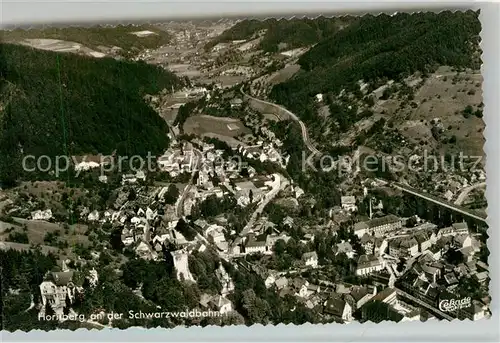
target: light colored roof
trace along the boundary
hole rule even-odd
[[[355,203],[356,199],[355,200],[355,196],[351,196],[353,195],[349,196],[342,196],[341,199],[341,203],[344,204],[351,204]]]
[[[388,215],[383,217],[377,218],[375,218],[369,221],[368,224],[369,228],[372,228],[388,224],[395,223],[399,221],[401,221],[401,219],[394,215]]]
[[[313,258],[317,259],[318,257],[316,252],[314,251],[312,252],[307,252],[302,255],[302,259],[305,260],[312,258]]]

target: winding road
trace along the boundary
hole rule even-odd
[[[288,116],[295,121],[299,123],[302,133],[302,137],[307,148],[314,154],[322,154],[319,150],[315,148],[309,138],[307,128],[303,122],[293,113],[285,108],[281,106],[264,100],[258,99],[248,94],[243,91],[243,87],[241,86],[240,91],[246,100],[250,99],[251,100],[264,105],[270,106],[278,110],[277,116],[280,117],[279,112],[284,112]]]

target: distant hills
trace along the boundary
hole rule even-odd
[[[74,54],[38,50],[18,45],[0,44],[0,157],[0,180],[5,183],[21,175],[21,155],[70,155],[100,153],[108,154],[116,150],[121,154],[135,154],[160,153],[168,146],[167,125],[160,117],[144,100],[145,94],[157,94],[161,89],[181,88],[184,82],[173,74],[158,67],[139,62],[128,62],[107,58],[91,58]]]
[[[26,39],[54,39],[79,43],[93,49],[99,50],[100,47],[118,47],[122,49],[124,54],[131,52],[131,50],[140,50],[157,48],[170,42],[172,37],[168,32],[160,30],[157,26],[147,24],[139,25],[131,25],[103,26],[81,27],[49,27],[41,29],[18,29],[1,31],[2,41],[9,43]],[[137,35],[133,33],[149,31],[153,33],[148,35]]]
[[[339,92],[342,88],[355,89],[358,79],[367,82],[391,79],[400,79],[417,71],[430,72],[440,65],[477,68],[480,66],[479,35],[481,27],[477,11],[455,12],[446,11],[438,13],[431,12],[410,14],[402,13],[391,16],[383,14],[377,16],[365,15],[361,19],[323,39],[299,59],[302,71],[286,82],[273,87],[269,97],[307,119],[312,119],[311,106],[315,94],[329,92]]]
[[[255,38],[262,32],[263,37],[260,43],[260,48],[267,52],[276,52],[282,47],[288,49],[292,49],[312,45],[333,34],[343,27],[357,20],[357,17],[348,16],[343,17],[331,17],[333,18],[320,17],[313,19],[306,18],[280,19],[271,18],[264,20],[243,20],[224,32],[206,45],[205,48],[209,49],[219,43],[230,42],[234,40],[247,40]]]

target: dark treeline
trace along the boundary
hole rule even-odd
[[[73,155],[98,153],[109,154],[116,150],[118,154],[131,155],[145,155],[149,151],[153,154],[162,152],[168,145],[167,125],[143,99],[144,95],[157,93],[161,90],[181,87],[183,82],[173,74],[160,68],[143,63],[119,61],[108,58],[97,59],[70,54],[61,54],[2,43],[0,58],[0,91],[2,95],[4,109],[0,114],[0,181],[7,184],[21,175],[21,154],[40,156]]]
[[[209,49],[219,43],[237,40],[250,39],[260,31],[266,30],[263,38],[260,44],[260,48],[267,52],[275,52],[280,49],[280,45],[286,44],[286,49],[291,49],[311,45],[336,32],[343,26],[355,21],[355,17],[344,16],[346,17],[330,17],[332,18],[319,17],[315,19],[305,18],[283,19],[251,20],[242,21],[227,30],[214,40],[208,43],[205,48]]]
[[[0,251],[0,261],[1,285],[0,289],[2,301],[0,303],[0,312],[2,328],[8,331],[20,330],[27,331],[34,329],[55,329],[57,325],[47,321],[38,320],[38,312],[36,308],[29,309],[32,297],[35,303],[40,303],[40,294],[39,285],[44,279],[45,274],[56,266],[56,257],[52,255],[45,255],[36,249],[25,252],[21,252],[14,250]]]
[[[312,107],[312,98],[316,93],[337,92],[344,88],[356,91],[357,81],[362,79],[366,82],[376,82],[382,79],[393,79],[398,80],[417,71],[431,72],[439,65],[476,68],[480,66],[479,53],[479,35],[481,28],[477,12],[470,11],[453,13],[448,11],[439,13],[421,13],[411,14],[403,13],[392,16],[384,15],[374,16],[368,15],[320,42],[299,59],[299,63],[305,71],[289,81],[275,86],[270,94],[272,98],[303,117],[306,121],[314,119],[309,113]]]

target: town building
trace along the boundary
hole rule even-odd
[[[66,304],[66,299],[68,298],[70,302],[73,302],[75,297],[76,287],[73,281],[73,277],[74,273],[71,271],[65,271],[63,272],[51,272],[46,276],[46,280],[42,282],[39,286],[41,294],[41,300],[44,307],[48,304],[56,313],[60,312]]]
[[[336,322],[351,322],[353,319],[353,309],[351,305],[345,300],[343,296],[339,294],[333,293],[330,297],[324,304],[324,313],[332,316]]]
[[[302,256],[302,260],[305,265],[306,266],[310,266],[314,268],[316,268],[318,265],[318,257],[316,252],[314,251],[312,252],[304,253]]]
[[[385,268],[385,262],[380,258],[374,255],[361,255],[358,260],[356,269],[355,274],[359,276],[367,275],[371,273],[379,271]]]
[[[389,247],[389,255],[390,255],[396,258],[405,258],[409,257],[414,256],[419,252],[419,246],[418,242],[415,238],[411,237],[399,237],[389,241],[388,245]]]
[[[388,215],[383,217],[371,219],[368,223],[368,231],[375,236],[380,237],[389,232],[394,231],[402,228],[402,223],[401,219],[394,215]]]
[[[355,196],[351,196],[353,195],[349,196],[342,196],[341,199],[341,205],[342,209],[343,209],[350,212],[357,211],[356,200]]]

